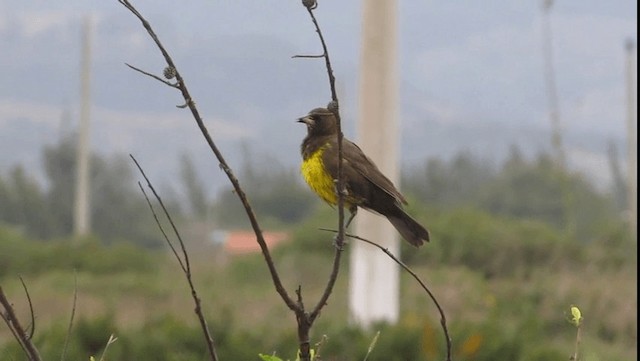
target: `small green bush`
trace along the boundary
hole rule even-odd
[[[129,243],[121,243],[105,246],[95,238],[89,237],[77,240],[68,239],[55,241],[34,241],[26,239],[18,233],[7,228],[0,227],[0,278],[10,275],[35,275],[54,270],[63,270],[88,272],[94,274],[104,274],[124,272],[152,272],[157,269],[159,257],[152,251],[146,250]]]

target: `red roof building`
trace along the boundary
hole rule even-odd
[[[216,231],[212,236],[213,243],[222,244],[226,253],[232,255],[252,253],[261,251],[260,247],[256,239],[256,234],[252,231],[245,231],[236,230],[232,231]],[[281,232],[263,231],[263,237],[270,250],[272,249],[282,242],[287,240],[289,236],[287,232]]]

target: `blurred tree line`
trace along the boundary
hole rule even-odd
[[[424,204],[440,209],[451,209],[471,206],[495,215],[540,221],[560,229],[565,228],[569,217],[573,223],[574,234],[568,235],[586,241],[592,240],[602,231],[603,227],[622,226],[622,219],[621,215],[624,210],[624,191],[616,154],[610,152],[610,161],[614,176],[612,189],[604,192],[596,188],[585,175],[559,168],[548,153],[540,153],[532,159],[525,158],[517,146],[512,146],[508,156],[501,166],[497,167],[489,161],[481,159],[465,152],[460,153],[448,162],[437,159],[430,159],[421,167],[407,171],[403,176],[403,189]],[[570,197],[569,210],[564,200],[566,196]]]
[[[60,139],[58,143],[44,147],[42,155],[46,185],[42,184],[19,164],[5,174],[0,174],[0,225],[5,224],[17,229],[28,237],[43,240],[63,238],[72,234],[73,222],[74,189],[76,172],[76,136],[70,135]],[[138,186],[131,160],[123,155],[104,156],[94,153],[91,157],[91,231],[103,242],[108,244],[120,241],[127,241],[148,247],[163,245],[145,199]],[[292,224],[309,215],[315,199],[300,182],[297,172],[280,165],[276,159],[257,156],[251,157],[245,146],[243,163],[238,174],[244,188],[249,195],[254,209],[267,224],[283,225]],[[227,186],[219,193],[217,202],[212,202],[191,158],[183,154],[180,159],[180,177],[182,192],[169,191],[161,195],[175,220],[185,219],[223,224],[226,228],[248,226],[243,208],[231,186]]]
[[[449,290],[461,289],[465,297],[447,300],[456,360],[560,360],[573,340],[559,311],[575,301],[589,309],[590,327],[585,344],[611,360],[626,360],[636,350],[637,328],[634,308],[630,308],[637,265],[637,244],[629,241],[620,212],[625,208],[623,180],[615,177],[610,190],[598,190],[584,175],[574,172],[562,173],[545,153],[528,159],[514,146],[504,162],[497,164],[463,152],[448,160],[430,159],[404,173],[401,187],[410,200],[410,212],[430,227],[434,240],[425,253],[402,252],[403,260],[415,270],[429,272],[438,287],[454,284]],[[109,281],[144,299],[149,308],[163,310],[134,327],[119,326],[113,313],[78,320],[68,348],[71,359],[85,359],[100,352],[111,332],[120,339],[108,352],[112,359],[160,360],[197,359],[206,353],[199,327],[163,309],[168,293],[164,285],[175,283],[171,270],[161,273],[163,261],[157,254],[117,241],[128,240],[144,246],[160,244],[159,233],[139,188],[131,161],[126,156],[93,156],[92,209],[94,236],[81,243],[58,242],[32,243],[28,238],[52,239],[70,234],[75,170],[74,139],[70,137],[44,149],[46,188],[18,166],[0,178],[0,222],[14,226],[0,228],[0,278],[20,274],[33,278],[51,273],[58,293],[57,277],[72,279],[71,273],[79,272],[85,284],[95,284],[96,298],[110,300],[115,289],[103,286]],[[298,173],[266,155],[254,155],[245,149],[244,160],[236,173],[263,225],[289,227],[294,241],[276,249],[274,255],[289,276],[310,287],[330,265],[322,255],[333,255],[331,236],[317,228],[335,224],[335,213],[307,189]],[[229,299],[263,299],[256,275],[264,272],[264,261],[259,253],[236,259],[228,268],[207,268],[208,260],[194,268],[201,269],[203,279],[214,285],[226,280],[235,286],[220,294],[215,286],[203,297],[214,306],[211,323],[221,359],[255,359],[258,352],[290,352],[295,340],[289,329],[276,329],[282,320],[268,320],[262,326],[245,320],[247,310]],[[404,315],[398,325],[380,325],[381,335],[370,360],[441,360],[444,350],[438,340],[438,324],[413,287],[403,287]],[[198,219],[230,227],[241,227],[247,218],[230,186],[224,187],[212,202],[192,160],[183,154],[180,164],[181,196],[161,194],[177,220]],[[329,315],[321,326],[331,338],[322,351],[327,359],[363,359],[373,334],[344,326]],[[45,359],[58,356],[68,328],[66,311],[62,322],[52,323],[36,333],[36,341]],[[562,181],[568,181],[579,240],[565,235],[563,223]],[[0,344],[0,354],[18,359],[22,353],[17,343]],[[615,152],[609,152],[612,170],[617,167]],[[266,303],[266,310],[277,306]],[[112,247],[100,243],[119,243]]]
[[[295,224],[311,215],[317,202],[316,197],[303,182],[298,168],[288,168],[281,164],[279,160],[269,155],[252,153],[247,145],[243,145],[242,151],[243,159],[242,163],[237,174],[243,188],[248,196],[254,211],[264,224],[274,226]],[[214,217],[218,223],[233,226],[249,226],[244,209],[231,185],[227,185],[219,192],[214,209]]]
[[[572,235],[588,242],[603,228],[620,224],[624,203],[624,186],[615,149],[609,151],[611,171],[614,177],[610,192],[598,191],[584,175],[559,169],[548,154],[542,153],[533,159],[527,159],[515,145],[506,160],[499,166],[466,152],[460,153],[448,161],[437,158],[427,159],[423,165],[406,170],[402,178],[402,189],[416,204],[439,210],[472,207],[497,215],[540,221],[561,229],[565,220],[562,180],[568,183],[572,201],[570,211],[577,231]],[[20,166],[16,166],[6,174],[0,174],[0,222],[16,227],[32,238],[50,239],[68,236],[72,233],[75,172],[75,136],[68,136],[43,149],[43,161],[47,186],[43,186]],[[159,235],[144,199],[138,187],[130,159],[122,155],[106,157],[93,153],[91,171],[91,216],[93,232],[106,244],[125,239],[144,246],[160,245]],[[297,168],[288,168],[266,154],[253,155],[245,145],[243,149],[243,161],[237,173],[256,213],[267,227],[283,227],[300,222],[312,214],[320,201],[303,184]],[[180,171],[182,198],[173,193],[163,197],[174,217],[211,222],[228,228],[248,226],[243,208],[230,185],[225,186],[212,202],[207,196],[207,190],[199,176],[196,167],[187,155],[182,155]]]
[[[0,222],[13,226],[29,237],[44,240],[69,236],[72,232],[76,157],[76,144],[74,135],[62,138],[57,144],[46,146],[43,150],[43,162],[47,185],[43,186],[21,166],[16,166],[5,175],[0,175]],[[134,179],[130,160],[121,154],[107,158],[96,154],[92,154],[90,179],[91,215],[92,230],[104,243],[112,243],[120,241],[134,241],[139,244],[148,246],[159,245],[157,231],[149,214],[148,207]]]

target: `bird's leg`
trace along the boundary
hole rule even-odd
[[[349,226],[351,222],[354,218],[357,212],[357,206],[354,205],[354,206],[349,207],[350,216],[345,225],[345,230]],[[338,241],[337,243],[338,238],[338,234],[337,233],[334,239],[334,247],[335,245],[337,249],[338,247]],[[346,240],[347,239],[343,240],[343,244],[347,244]]]
[[[355,216],[357,212],[357,206],[355,205],[350,205],[348,209],[350,213],[350,216],[345,225],[345,229],[346,227],[347,229]],[[337,195],[339,191],[338,186],[338,180],[334,178],[334,182],[336,187],[335,191]],[[348,196],[348,191],[345,186],[345,188],[343,192],[343,196],[346,197]]]
[[[338,234],[336,234],[333,239],[333,244],[336,249],[343,250],[344,248],[339,246],[338,241]],[[348,242],[345,241],[347,240],[343,238],[343,240],[342,244],[344,245]]]
[[[349,208],[350,216],[345,225],[345,228],[348,228],[350,224],[356,215],[357,213],[357,206],[354,205]]]

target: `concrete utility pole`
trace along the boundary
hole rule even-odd
[[[635,44],[633,40],[629,39],[625,43],[626,57],[626,76],[627,110],[627,161],[628,159],[627,183],[628,217],[631,237],[635,240],[637,236],[637,133],[637,115],[636,82],[635,84],[636,75],[635,71],[636,67],[636,63],[634,57]]]
[[[557,167],[560,171],[560,190],[562,194],[563,212],[563,221],[566,235],[569,237],[575,236],[576,230],[576,218],[574,214],[574,195],[569,182],[567,160],[563,142],[559,100],[555,72],[553,52],[553,41],[550,16],[554,0],[543,0],[543,5],[542,9],[543,13],[542,25],[543,41],[544,71],[545,79],[552,133],[551,142],[554,160]]]
[[[552,131],[552,137],[551,142],[556,162],[562,170],[565,166],[565,156],[562,139],[559,105],[553,60],[553,49],[550,16],[553,0],[543,0],[543,52],[545,63],[544,67],[548,101],[549,105],[549,114],[551,119]]]
[[[87,235],[90,231],[90,203],[89,180],[90,166],[89,162],[90,154],[89,138],[90,134],[89,128],[90,124],[90,76],[91,54],[91,39],[92,23],[91,19],[88,15],[84,21],[82,35],[81,81],[81,105],[76,160],[76,178],[74,208],[74,235],[78,236]]]
[[[359,105],[359,117],[357,125],[357,142],[379,167],[382,172],[398,186],[398,116],[397,112],[398,90],[396,67],[397,51],[397,5],[395,0],[386,0],[372,1],[362,0],[363,16]],[[350,314],[352,321],[361,326],[367,327],[376,321],[396,322],[398,317],[399,301],[399,267],[381,251],[365,243],[353,241],[350,263]],[[398,233],[385,218],[360,210],[355,220],[356,234],[386,247],[393,253],[399,255]]]

